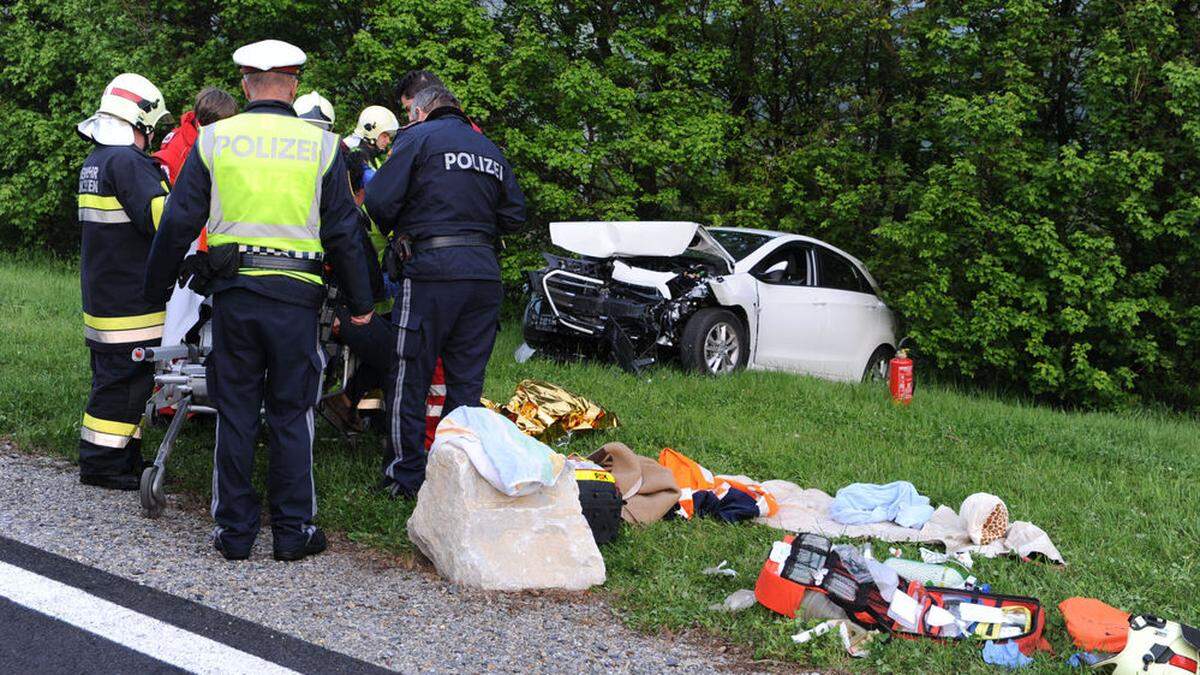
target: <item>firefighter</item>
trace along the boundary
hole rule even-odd
[[[362,163],[366,171],[363,184],[369,183],[375,172],[382,166],[388,155],[388,150],[400,127],[399,122],[394,113],[382,106],[373,105],[366,108],[360,113],[355,131],[350,138],[355,140],[351,146],[352,152],[356,160]]]
[[[82,422],[80,445],[80,479],[83,484],[121,490],[137,490],[143,465],[140,447],[142,417],[153,386],[153,364],[133,362],[130,354],[135,347],[160,344],[166,311],[163,300],[146,301],[140,292],[141,278],[168,190],[156,163],[146,152],[157,124],[167,113],[161,91],[141,75],[128,73],[117,76],[104,90],[98,112],[77,126],[78,133],[94,145],[80,172],[78,187],[78,218],[82,232],[81,279],[85,340],[90,350],[92,388]]]
[[[332,127],[335,121],[335,112],[331,102],[314,90],[309,93],[298,97],[293,104],[294,111],[299,118],[305,120],[326,131],[332,131]]]
[[[499,234],[516,231],[525,220],[525,200],[508,164],[499,149],[481,133],[475,132],[452,92],[437,85],[418,91],[411,105],[419,124],[408,127],[398,138],[390,157],[367,187],[364,204],[373,220],[391,239],[388,248],[393,276],[401,282],[392,316],[397,328],[394,363],[385,382],[391,459],[384,472],[393,496],[414,497],[424,479],[426,452],[424,447],[426,398],[437,359],[441,356],[446,378],[446,413],[461,405],[479,405],[486,365],[496,337],[502,292],[496,246]]]
[[[214,460],[212,511],[216,524],[212,544],[226,559],[247,559],[259,529],[259,502],[252,485],[255,444],[263,403],[269,432],[270,462],[268,482],[274,557],[278,560],[298,560],[326,549],[326,536],[312,523],[318,506],[312,469],[314,407],[320,396],[324,356],[318,337],[318,312],[324,296],[322,266],[331,263],[356,325],[369,323],[372,313],[355,204],[351,196],[337,136],[298,119],[291,107],[305,53],[287,42],[268,40],[241,47],[232,56],[243,74],[242,87],[249,102],[242,113],[204,128],[178,179],[151,252],[145,286],[147,297],[156,301],[169,294],[189,243],[207,222],[209,251],[203,265],[187,265],[185,274],[208,277],[213,295],[213,348],[207,364],[207,383],[218,412]]]

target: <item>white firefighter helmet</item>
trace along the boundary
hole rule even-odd
[[[133,143],[133,130],[137,129],[148,136],[160,120],[168,113],[162,94],[159,89],[143,76],[132,73],[124,73],[113,79],[104,90],[97,113],[77,126],[78,132],[86,138],[105,145],[127,145]]]
[[[293,106],[296,113],[299,117],[308,121],[319,127],[327,130],[331,128],[335,120],[335,112],[332,103],[315,91],[296,98]]]
[[[397,117],[388,109],[382,106],[374,105],[366,108],[360,113],[355,131],[355,135],[373,142],[377,139],[380,133],[387,132],[393,136],[400,127]]]

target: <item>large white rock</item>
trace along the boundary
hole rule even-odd
[[[440,575],[453,583],[489,590],[513,591],[550,588],[580,590],[604,583],[606,576],[605,564],[581,510],[578,497],[578,487],[572,471],[565,469],[555,485],[526,496],[509,498],[481,478],[464,452],[452,447],[440,447],[429,454],[425,481],[420,489],[415,510],[406,526],[410,540],[433,562]]]

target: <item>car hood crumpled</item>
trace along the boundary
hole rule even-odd
[[[675,221],[578,221],[574,222],[554,222],[550,224],[551,239],[554,244],[573,253],[594,258],[629,257],[649,256],[656,257],[669,257],[681,255],[695,242],[698,233],[704,243],[703,248],[731,261],[728,255],[699,224],[693,222]]]

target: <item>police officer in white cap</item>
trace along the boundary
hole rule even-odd
[[[143,76],[128,73],[117,76],[105,89],[97,113],[77,126],[78,133],[94,145],[80,172],[78,186],[78,217],[82,232],[81,281],[86,343],[91,352],[92,388],[82,422],[79,447],[81,483],[113,489],[137,490],[143,466],[140,450],[141,418],[154,383],[151,363],[133,363],[130,354],[133,347],[158,345],[162,337],[165,313],[164,302],[142,299],[141,280],[152,240],[162,214],[167,187],[155,161],[145,151],[153,137],[156,125],[168,113],[161,92]]]
[[[206,265],[187,264],[184,276],[208,277],[213,295],[213,350],[208,363],[207,382],[218,411],[213,486],[214,547],[228,559],[247,559],[259,528],[259,503],[251,483],[260,410],[264,403],[271,455],[268,479],[274,554],[277,560],[297,560],[325,550],[326,537],[313,523],[317,506],[312,466],[314,415],[325,358],[318,341],[318,311],[324,296],[322,269],[329,262],[348,301],[353,324],[366,324],[372,316],[372,298],[366,275],[355,203],[351,197],[338,137],[297,118],[292,106],[305,54],[296,46],[270,39],[237,49],[233,57],[243,74],[242,86],[249,102],[243,113],[204,127],[180,174],[153,245],[144,290],[152,301],[168,297],[189,244],[206,225],[209,249]]]

